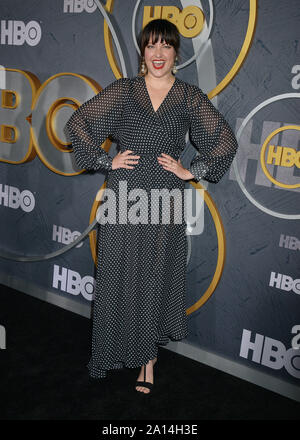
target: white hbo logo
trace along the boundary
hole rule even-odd
[[[34,21],[28,22],[26,26],[23,21],[11,20],[1,20],[1,44],[4,45],[6,44],[11,45],[22,45],[26,42],[29,46],[36,46],[40,42],[41,38],[41,28],[38,22]]]
[[[60,270],[60,266],[54,264],[53,278],[52,287],[68,293],[77,297],[80,293],[87,301],[92,301],[94,296],[95,283],[95,279],[91,276],[86,276],[82,277],[78,272],[62,267]]]
[[[64,0],[64,7],[63,12],[66,13],[68,12],[73,13],[80,13],[84,11],[89,12],[87,13],[92,13],[97,9],[97,5],[95,4],[94,0]]]
[[[300,280],[299,278],[294,280],[291,276],[283,274],[272,272],[271,272],[269,284],[270,287],[274,287],[281,290],[288,291],[292,291],[295,293],[300,295]]]
[[[33,194],[28,190],[23,190],[22,192],[17,188],[12,186],[4,185],[4,190],[2,184],[0,184],[0,205],[2,205],[14,209],[22,208],[21,209],[26,212],[30,212],[34,209],[35,205],[35,199]]]
[[[79,237],[82,234],[78,231],[73,231],[73,232],[69,229],[61,226],[53,225],[53,229],[52,238],[53,241],[57,241],[64,244],[68,245],[69,244]],[[83,243],[82,241],[75,246],[77,248],[82,247]]]
[[[282,247],[292,250],[300,250],[300,241],[297,237],[291,236],[286,236],[283,234],[281,234],[280,237],[279,246]]]
[[[286,349],[285,345],[280,341],[264,336],[260,334],[256,334],[253,343],[251,340],[251,331],[244,329],[243,332],[239,356],[248,359],[250,350],[252,353],[252,361],[275,370],[279,370],[285,367],[286,371],[295,378],[300,379],[300,352],[298,343],[293,347]],[[295,329],[294,334],[297,330],[298,326],[295,326]],[[293,339],[298,338],[298,336],[293,338]]]

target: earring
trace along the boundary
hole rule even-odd
[[[172,69],[173,74],[175,75],[177,72],[176,62],[178,58],[177,59],[177,55],[174,62],[174,65]]]
[[[141,64],[141,73],[144,74],[145,74],[146,68],[145,61],[144,63],[144,59],[143,57]]]

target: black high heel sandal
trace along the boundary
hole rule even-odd
[[[140,391],[135,388],[136,391],[140,393],[146,394],[150,394],[154,384],[146,381],[146,365],[144,365],[144,381],[136,381],[136,386],[141,386],[149,389],[150,390],[149,393],[145,393],[142,391]]]

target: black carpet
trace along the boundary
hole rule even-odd
[[[300,416],[300,404],[292,400],[179,355],[160,346],[158,354],[158,360],[154,368],[155,385],[151,396],[138,393],[134,390],[134,384],[140,369],[127,369],[111,371],[105,380],[90,379],[86,365],[89,359],[91,339],[91,320],[4,286],[0,286],[0,324],[6,327],[6,350],[0,350],[1,362],[1,401],[0,420],[173,420],[298,420]]]

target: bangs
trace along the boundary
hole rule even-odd
[[[175,51],[178,52],[180,41],[179,33],[176,25],[164,19],[156,19],[149,22],[144,28],[141,32],[139,38],[139,46],[142,56],[144,55],[144,51],[149,42],[152,36],[152,43],[155,44],[161,39],[161,41],[174,47]]]
[[[152,28],[151,31],[146,32],[145,44],[147,45],[152,37],[152,43],[155,44],[161,39],[161,42],[164,43],[169,44],[173,46],[176,44],[176,39],[175,41],[174,35],[171,34],[166,27],[158,26]]]

